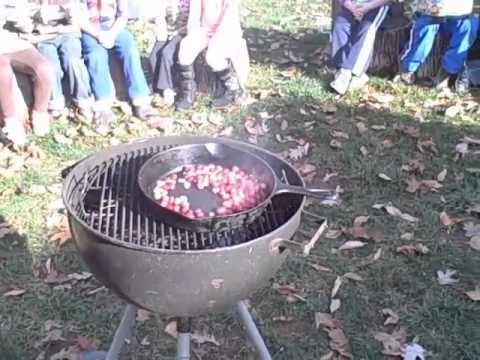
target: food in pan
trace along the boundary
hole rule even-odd
[[[153,191],[154,198],[162,206],[192,219],[198,219],[219,216],[225,216],[253,208],[265,200],[266,196],[266,184],[253,174],[241,169],[237,166],[229,167],[213,164],[188,164],[158,180]],[[188,195],[189,191],[192,187],[215,195],[218,199],[216,209],[206,212],[200,208],[193,208],[190,203]]]

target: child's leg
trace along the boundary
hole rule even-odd
[[[0,91],[0,105],[3,115],[3,124],[0,124],[0,127],[3,127],[3,132],[6,133],[7,138],[15,144],[20,146],[26,143],[26,132],[23,124],[23,120],[17,105],[16,97],[19,91],[16,83],[16,79],[8,57],[0,55],[0,87],[3,91]]]
[[[347,58],[350,48],[350,41],[352,30],[355,26],[355,21],[352,14],[346,9],[342,8],[337,15],[334,22],[334,26],[331,37],[332,55],[332,60],[336,67],[338,69],[342,68]]]
[[[32,76],[34,101],[33,106],[33,112],[45,114],[47,111],[51,93],[51,82],[53,69],[47,59],[41,55],[37,49],[32,48],[30,49],[24,50],[8,54],[13,68],[18,71]]]
[[[473,15],[468,17],[446,19],[445,28],[451,35],[450,43],[442,61],[442,67],[450,74],[458,74],[463,68],[467,58],[469,49],[473,44],[477,36],[478,26],[478,17]]]
[[[15,80],[15,76],[9,60],[7,56],[0,55],[0,87],[3,91],[0,91],[0,105],[4,118],[12,118],[19,115],[16,110],[15,93],[15,89],[14,84]]]
[[[128,94],[134,106],[142,106],[150,103],[149,97],[150,93],[143,70],[141,63],[140,54],[136,46],[133,36],[129,31],[125,29],[120,32],[115,41],[115,44],[113,49],[116,55],[121,59],[123,67],[123,71],[127,84]]]
[[[91,108],[91,91],[89,74],[82,57],[82,51],[80,39],[74,36],[66,35],[59,38],[59,57],[64,71],[68,79],[69,89],[69,94],[72,98],[73,102],[81,109],[87,110]]]
[[[162,91],[168,89],[174,89],[174,85],[173,74],[176,61],[176,56],[179,44],[182,40],[182,35],[177,35],[170,40],[162,49],[160,59],[160,63],[158,69],[158,77],[159,78],[155,79],[156,88]]]
[[[367,13],[362,20],[357,28],[352,33],[350,50],[343,64],[343,68],[351,70],[353,75],[360,76],[367,71],[372,59],[376,34],[380,26],[388,13],[389,8],[388,6],[384,6]]]
[[[96,39],[88,34],[83,33],[81,39],[82,48],[83,54],[90,78],[91,88],[96,100],[107,102],[113,101],[115,94],[115,90],[113,87],[113,81],[110,73],[108,52]]]
[[[193,64],[195,60],[202,51],[207,47],[208,43],[208,39],[207,34],[200,31],[196,33],[190,33],[181,41],[179,50],[178,55],[178,61],[181,66],[188,66]]]
[[[415,72],[426,60],[433,46],[437,34],[440,28],[440,24],[434,22],[431,16],[421,15],[417,15],[411,29],[409,42],[406,47],[400,59],[403,69],[409,72]]]
[[[49,62],[53,68],[51,83],[52,83],[52,94],[51,99],[49,105],[49,110],[54,111],[60,111],[64,109],[65,105],[65,98],[63,94],[63,90],[62,81],[64,75],[60,61],[56,44],[52,42],[40,42],[37,46],[39,51]]]

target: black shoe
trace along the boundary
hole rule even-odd
[[[449,87],[449,83],[451,76],[443,67],[440,67],[440,68],[437,74],[434,79],[434,85],[436,90],[441,91]]]
[[[219,108],[225,107],[236,102],[237,99],[241,96],[242,92],[238,79],[234,71],[230,65],[227,69],[215,73],[224,86],[225,90],[222,95],[215,98],[212,102],[212,106]]]
[[[455,88],[456,92],[461,94],[464,93],[468,92],[470,88],[470,84],[468,68],[467,70],[466,68],[460,72],[457,76],[457,78],[455,82]]]
[[[193,65],[184,66],[180,64],[179,68],[180,80],[180,85],[179,94],[175,103],[176,111],[184,111],[189,110],[193,107],[195,100],[196,86],[194,78],[194,70]]]

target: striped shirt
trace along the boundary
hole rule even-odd
[[[115,21],[119,18],[128,16],[128,0],[85,0],[88,11],[88,15],[91,23],[99,28],[105,29],[109,29],[113,25]],[[153,1],[155,0],[148,0]]]

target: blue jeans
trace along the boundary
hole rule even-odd
[[[372,10],[365,14],[361,21],[356,20],[350,11],[344,8],[341,9],[336,16],[332,33],[332,59],[338,69],[341,68],[351,70],[354,75],[359,76],[365,73],[370,65],[373,57],[374,46],[376,34],[386,17],[389,11],[389,6],[383,6]]]
[[[65,97],[63,93],[63,88],[62,81],[65,75],[68,81],[68,85],[69,95],[74,103],[79,106],[86,106],[91,98],[90,81],[87,69],[82,58],[81,42],[79,38],[73,35],[60,35],[53,39],[36,44],[39,52],[46,57],[54,69],[52,82],[52,94],[49,106],[49,110],[62,110],[65,106]]]
[[[412,28],[409,42],[401,57],[401,62],[404,69],[410,72],[415,72],[424,63],[431,51],[436,37],[439,31],[446,32],[451,35],[449,46],[444,55],[442,61],[442,66],[449,74],[458,74],[463,68],[470,48],[473,44],[477,36],[479,21],[476,15],[459,16],[435,17],[424,15],[417,13],[415,16],[415,21]]]
[[[143,99],[149,96],[149,89],[147,83],[141,64],[140,54],[135,44],[133,36],[128,30],[124,29],[119,34],[115,40],[113,51],[114,55],[121,59],[123,73],[125,78],[128,94],[133,103],[138,99]],[[97,39],[86,33],[82,33],[81,42],[82,42],[83,54],[90,76],[90,81],[93,94],[97,100],[110,100],[114,98],[115,94],[115,89],[110,74],[109,65],[108,50],[101,45]]]

